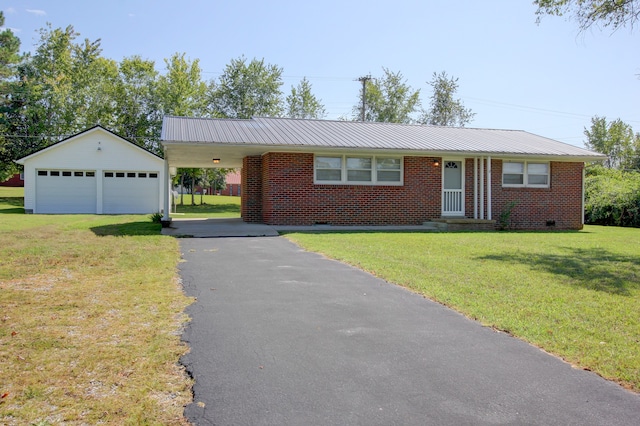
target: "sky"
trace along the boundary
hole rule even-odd
[[[523,130],[578,146],[584,146],[584,128],[590,128],[592,116],[603,116],[610,120],[620,118],[640,133],[640,30],[620,29],[615,32],[597,27],[582,33],[570,18],[546,16],[536,25],[535,5],[529,0],[367,0],[243,0],[155,0],[117,0],[103,1],[71,0],[0,0],[0,8],[5,14],[5,23],[21,40],[22,52],[32,51],[39,39],[38,30],[49,23],[55,28],[73,27],[81,35],[76,41],[101,39],[102,55],[117,61],[135,55],[155,61],[157,70],[165,72],[165,60],[175,53],[185,53],[188,59],[200,61],[203,80],[217,79],[231,60],[241,57],[262,59],[283,69],[283,91],[285,95],[306,76],[327,111],[326,119],[350,118],[362,87],[357,78],[370,74],[373,78],[384,76],[383,67],[401,73],[413,89],[420,89],[423,106],[427,108],[433,74],[443,72],[458,79],[457,97],[476,114],[467,127]]]

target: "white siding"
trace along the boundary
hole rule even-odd
[[[96,127],[50,147],[23,159],[25,171],[25,210],[39,213],[36,203],[37,184],[37,170],[90,170],[95,171],[95,182],[96,212],[101,214],[105,212],[103,186],[104,181],[103,176],[104,171],[140,171],[158,173],[158,183],[164,178],[164,160],[101,128]],[[156,192],[155,205],[151,212],[161,211],[163,203],[162,185],[158,184],[152,188]]]

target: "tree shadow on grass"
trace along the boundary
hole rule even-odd
[[[479,257],[480,260],[489,260],[512,263],[519,263],[528,267],[533,270],[547,272],[565,277],[567,284],[576,287],[625,296],[630,296],[630,291],[640,287],[640,256],[632,256],[616,254],[604,249],[582,249],[565,247],[566,254],[558,254],[506,253],[498,255],[490,255]]]
[[[0,214],[24,214],[24,197],[0,197]]]
[[[147,221],[142,222],[131,222],[98,226],[90,228],[93,233],[98,236],[140,236],[151,235],[155,236],[160,235],[161,228],[160,224]]]

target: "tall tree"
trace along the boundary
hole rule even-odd
[[[161,106],[157,94],[158,73],[155,69],[155,62],[148,60],[144,60],[139,56],[132,57],[123,59],[118,68],[119,76],[115,89],[115,107],[116,113],[114,131],[120,135],[155,153],[161,153],[161,147],[158,143],[160,137],[162,118]]]
[[[569,15],[578,22],[579,28],[583,31],[595,24],[605,27],[611,27],[612,31],[628,25],[633,27],[640,17],[640,0],[534,0],[534,3],[538,8],[536,12],[539,22],[542,15],[553,15],[558,16]]]
[[[18,70],[18,83],[14,93],[14,113],[8,120],[12,133],[19,135],[26,144],[22,149],[22,155],[35,148],[41,148],[57,141],[62,137],[78,132],[92,125],[101,124],[109,127],[114,113],[109,91],[117,76],[117,66],[115,62],[101,57],[100,40],[75,43],[75,39],[80,35],[71,27],[54,29],[50,25],[40,30],[40,41],[33,54],[26,57]]]
[[[326,111],[320,100],[317,99],[311,90],[311,84],[305,77],[298,85],[297,87],[291,87],[291,93],[286,97],[287,109],[287,116],[291,118],[310,119],[320,119],[326,117]]]
[[[232,59],[226,67],[217,84],[211,84],[210,89],[210,97],[209,106],[211,115],[218,117],[233,118],[250,118],[254,116],[280,116],[283,112],[283,95],[280,88],[282,84],[282,68],[271,64],[265,64],[264,60],[253,59],[248,64],[246,58]]]
[[[584,133],[587,138],[585,146],[608,156],[604,166],[609,168],[628,169],[633,169],[637,167],[638,159],[640,152],[640,135],[634,133],[632,127],[619,119],[607,123],[606,117],[595,116],[591,120],[592,123],[590,129],[585,128]]]
[[[458,88],[458,78],[448,77],[444,71],[439,74],[434,72],[431,81],[427,83],[432,86],[433,92],[430,98],[430,102],[429,109],[425,111],[419,121],[423,124],[463,127],[472,120],[475,115],[471,110],[465,107],[460,99],[453,99]]]
[[[158,87],[158,93],[163,113],[172,115],[183,116],[202,116],[205,110],[207,86],[201,79],[201,71],[198,59],[191,61],[187,60],[184,53],[180,54],[176,53],[169,59],[165,59],[167,69],[167,73],[159,78]]]
[[[416,112],[420,105],[420,89],[413,90],[406,82],[401,72],[393,72],[388,69],[383,67],[384,76],[380,78],[372,79],[365,82],[365,103],[365,121],[400,123],[410,123],[414,121],[412,114]],[[357,120],[361,119],[362,113],[361,113],[363,93],[361,91],[359,105],[353,107],[353,119]]]
[[[19,54],[20,40],[13,33],[10,29],[4,29],[0,34],[0,182],[5,180],[18,170],[13,160],[14,145],[19,142],[14,135],[10,135],[10,127],[8,123],[8,117],[11,116],[16,106],[13,102],[18,89],[18,85],[14,78],[17,66],[21,59]],[[3,12],[0,10],[0,28],[4,27],[5,20]]]

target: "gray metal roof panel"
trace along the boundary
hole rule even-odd
[[[414,150],[419,151],[527,155],[591,157],[596,159],[605,157],[585,149],[519,130],[505,130],[383,123],[275,118],[231,119],[209,119],[166,116],[163,122],[162,137],[163,143],[225,144],[291,146],[352,149]]]

